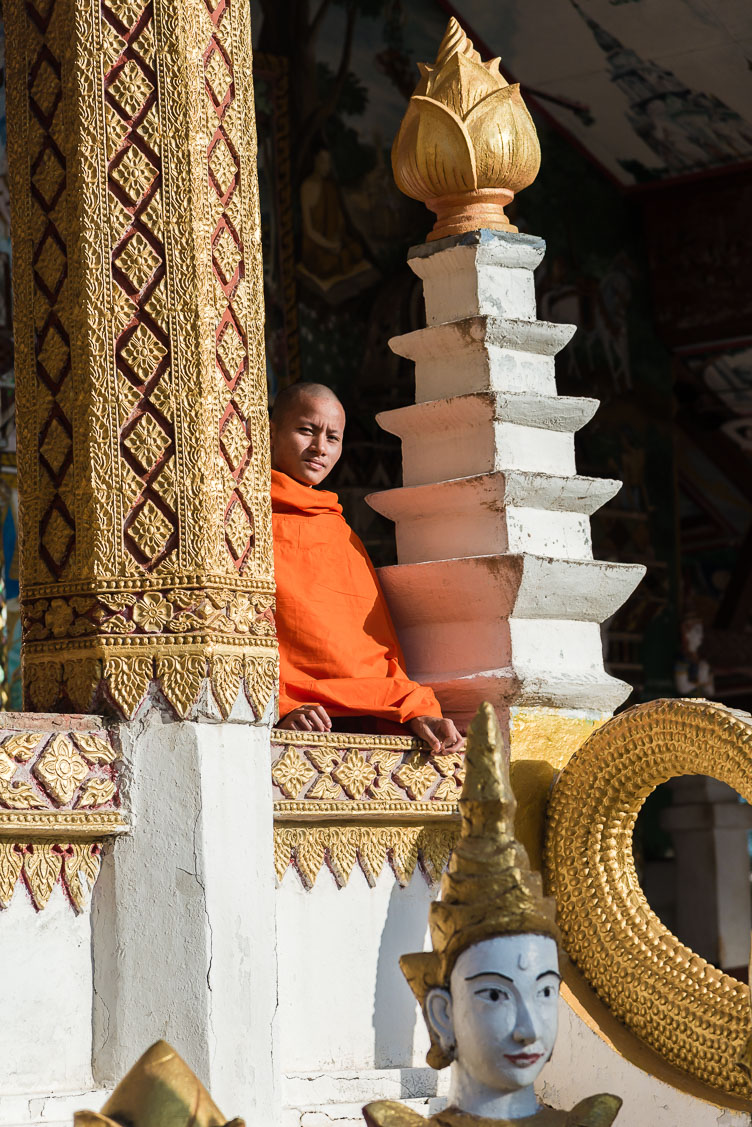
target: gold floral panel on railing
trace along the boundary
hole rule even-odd
[[[131,717],[155,678],[178,715],[188,715],[208,680],[219,712],[226,717],[242,688],[258,715],[268,707],[276,677],[261,250],[248,4],[228,0],[8,0],[3,11],[7,36],[8,116],[14,271],[25,705],[38,710],[89,710],[107,702]]]
[[[83,911],[99,871],[103,841],[126,830],[126,823],[120,812],[117,769],[118,750],[109,733],[92,721],[73,717],[66,727],[65,718],[54,728],[37,717],[17,714],[5,720],[7,727],[0,727],[0,908],[7,908],[21,883],[25,885],[37,910],[45,908],[58,882],[76,910]]]
[[[401,886],[410,882],[417,865],[430,882],[439,879],[459,830],[457,803],[464,778],[464,758],[460,753],[433,757],[420,742],[407,737],[348,734],[305,734],[275,730],[272,736],[272,780],[274,788],[275,860],[279,881],[292,864],[306,887],[312,887],[325,864],[340,887],[346,884],[357,862],[368,883],[374,885],[387,860]]]

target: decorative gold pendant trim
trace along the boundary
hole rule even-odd
[[[701,700],[658,700],[629,709],[603,725],[589,737],[565,767],[554,788],[549,809],[546,854],[548,879],[558,907],[558,918],[566,950],[593,990],[618,1020],[669,1063],[708,1085],[748,1100],[752,1095],[749,1071],[752,1030],[749,987],[718,970],[680,942],[653,913],[642,892],[635,869],[631,843],[635,822],[647,794],[675,776],[701,774],[729,784],[747,801],[752,803],[752,716]]]
[[[374,885],[387,859],[399,884],[409,884],[417,865],[430,882],[436,881],[443,870],[459,831],[458,799],[464,776],[464,758],[460,755],[432,756],[420,741],[401,736],[373,736],[354,733],[302,733],[272,730],[272,779],[275,797],[274,818],[275,865],[279,881],[292,864],[306,888],[312,888],[323,865],[327,864],[339,888],[345,886],[357,861],[368,883]]]
[[[311,890],[322,867],[326,864],[340,888],[345,886],[357,861],[369,885],[374,887],[387,859],[400,886],[404,887],[409,883],[418,865],[429,883],[436,883],[447,863],[452,849],[459,836],[459,823],[450,824],[399,826],[318,825],[294,826],[279,823],[274,829],[275,865],[277,877],[280,882],[290,865],[294,866],[304,886]]]

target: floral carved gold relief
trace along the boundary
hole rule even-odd
[[[460,754],[434,757],[418,742],[409,738],[335,734],[319,735],[274,731],[272,745],[272,779],[275,796],[275,862],[279,881],[292,864],[306,888],[312,887],[322,867],[327,866],[339,887],[346,884],[356,863],[371,886],[388,862],[399,884],[407,885],[418,867],[430,882],[437,880],[446,863],[459,831],[457,804],[464,776],[464,760]]]
[[[207,679],[220,713],[226,716],[242,690],[257,714],[265,712],[276,682],[263,303],[248,5],[206,0],[83,0],[10,0],[3,12],[8,28],[9,163],[13,217],[22,557],[21,572],[26,707],[41,710],[88,710],[105,702],[132,717],[154,679],[178,715],[188,715]]]
[[[37,909],[44,909],[58,881],[75,909],[83,910],[99,871],[102,843],[107,837],[123,832],[127,825],[120,813],[116,764],[118,752],[107,732],[88,728],[54,731],[42,728],[19,731],[0,731],[0,908],[8,907],[20,883],[24,883]]]

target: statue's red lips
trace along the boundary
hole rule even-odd
[[[541,1053],[523,1053],[516,1054],[505,1054],[505,1058],[519,1067],[527,1067],[536,1063],[544,1055]]]

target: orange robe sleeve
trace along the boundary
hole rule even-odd
[[[404,659],[381,587],[365,548],[344,519],[336,494],[308,487],[275,470],[272,474],[272,505],[277,609],[275,614],[280,652],[280,717],[303,704],[320,703],[331,716],[369,715],[382,719],[404,723],[420,715],[442,716],[441,709],[432,690],[411,681],[406,672]]]

